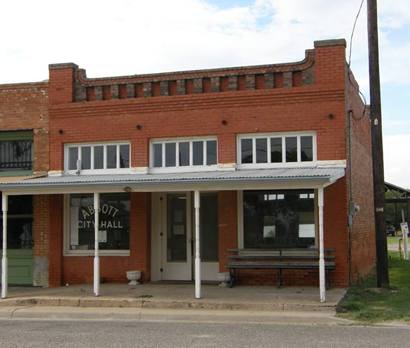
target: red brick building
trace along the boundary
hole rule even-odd
[[[195,278],[195,257],[203,280],[215,281],[219,272],[227,272],[230,249],[251,250],[319,250],[334,249],[334,269],[329,274],[332,285],[344,287],[369,273],[375,265],[375,247],[372,202],[370,126],[365,107],[358,95],[358,87],[345,61],[345,40],[317,41],[302,61],[293,63],[103,78],[87,78],[85,71],[72,64],[51,64],[48,83],[40,84],[48,104],[44,111],[48,142],[34,145],[34,165],[49,172],[44,177],[3,183],[0,188],[9,200],[16,195],[34,195],[33,239],[36,252],[48,259],[48,281],[50,286],[92,282],[93,278],[109,282],[126,282],[126,270],[141,270],[143,281],[172,280],[191,280]],[[37,129],[36,117],[21,110],[21,101],[10,98],[0,120],[1,130]],[[238,270],[238,283],[276,284],[278,270]],[[291,269],[283,272],[285,284],[318,285],[319,269]],[[29,107],[35,114],[43,101],[37,100]],[[7,112],[17,116],[9,119]]]

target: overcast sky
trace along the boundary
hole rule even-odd
[[[86,69],[89,77],[124,75],[140,73],[287,62],[302,59],[306,48],[312,48],[314,40],[345,37],[349,38],[356,13],[362,0],[239,0],[235,1],[221,0],[68,0],[6,0],[0,2],[0,83],[37,81],[48,79],[48,63],[74,62]],[[385,179],[395,184],[410,188],[410,114],[408,104],[410,96],[410,0],[379,0],[381,73],[384,126]],[[353,42],[352,68],[365,94],[368,90],[366,7],[364,3]]]

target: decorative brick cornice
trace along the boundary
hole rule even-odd
[[[99,78],[86,78],[86,71],[71,63],[59,64],[54,64],[49,67],[59,69],[66,68],[72,68],[75,74],[75,102],[119,99],[140,98],[163,96],[184,95],[241,91],[247,90],[297,87],[314,84],[314,50],[306,50],[304,59],[298,62],[277,64],[235,67],[187,71],[182,71],[152,74]]]

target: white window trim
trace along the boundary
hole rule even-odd
[[[295,132],[265,133],[261,133],[239,134],[237,137],[237,169],[262,168],[287,167],[309,167],[317,165],[317,145],[316,132],[310,131],[305,132]],[[276,163],[270,163],[271,158],[270,145],[270,138],[282,138],[282,162]],[[286,148],[285,137],[297,136],[297,162],[286,162]],[[312,143],[313,161],[301,161],[301,143],[300,138],[303,136],[312,136]],[[260,138],[267,139],[267,147],[268,151],[267,155],[268,163],[256,163],[256,139],[262,139]],[[241,163],[242,158],[241,149],[241,139],[252,139],[252,149],[253,163]]]
[[[196,172],[213,171],[218,170],[218,140],[216,136],[208,136],[204,137],[188,137],[166,138],[157,138],[151,139],[150,143],[149,152],[149,161],[150,165],[149,172],[152,173],[173,173],[192,172]],[[172,167],[165,167],[165,143],[176,143],[176,166]],[[178,150],[179,152],[179,143],[183,142],[189,142],[189,159],[190,165],[186,166],[180,166],[179,163]],[[193,142],[200,141],[204,143],[203,150],[203,165],[193,165]],[[207,160],[206,147],[206,141],[216,141],[216,164],[210,165],[205,164]],[[154,144],[162,144],[162,167],[154,167]]]
[[[243,190],[237,190],[237,224],[238,222],[237,231],[237,240],[239,249],[244,249],[244,227],[243,204]],[[317,207],[318,191],[316,188],[306,188],[309,189],[313,189],[315,197],[314,198],[314,208],[315,230],[315,247],[318,247],[318,242],[319,238],[318,231],[318,211]],[[264,189],[262,191],[270,191]],[[281,190],[279,189],[272,189],[275,190]],[[298,190],[304,190],[302,189],[295,189]],[[254,189],[250,191],[255,191]]]
[[[65,194],[63,202],[63,256],[69,256],[67,257],[78,256],[94,256],[94,250],[70,250],[69,245],[70,247],[70,194]],[[130,249],[122,250],[102,250],[100,249],[99,253],[101,257],[102,256],[130,256]],[[130,235],[131,237],[131,230]]]
[[[130,141],[115,141],[113,142],[102,142],[80,143],[68,143],[64,145],[64,172],[67,174],[77,174],[77,170],[69,170],[69,148],[78,148],[78,159],[82,160],[81,159],[81,147],[88,147],[103,146],[103,169],[91,169],[81,170],[80,173],[82,175],[87,175],[94,174],[92,175],[105,174],[127,174],[131,173],[132,169],[131,163],[132,155],[132,149]],[[129,168],[119,168],[119,160],[120,162],[119,153],[120,145],[129,145],[129,160],[130,164]],[[106,168],[107,164],[107,146],[112,145],[117,146],[116,150],[117,154],[116,161],[117,168]],[[94,152],[95,151],[91,150],[91,167],[95,166],[94,165]]]

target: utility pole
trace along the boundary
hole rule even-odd
[[[373,175],[374,203],[376,239],[377,275],[377,287],[389,287],[388,260],[385,216],[384,209],[385,205],[384,176],[382,130],[381,99],[380,92],[379,56],[378,41],[377,6],[377,0],[367,0],[368,28],[369,71],[370,95],[370,109],[372,150]]]

